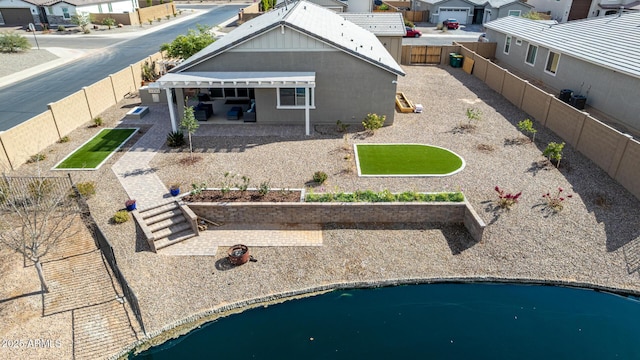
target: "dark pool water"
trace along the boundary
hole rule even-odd
[[[640,359],[640,302],[633,299],[587,290],[556,287],[492,284],[431,284],[372,289],[337,291],[323,295],[252,310],[220,319],[177,339],[139,355],[134,359],[351,359]]]

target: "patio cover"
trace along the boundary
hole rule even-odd
[[[232,88],[236,87],[263,88],[290,87],[302,87],[311,88],[315,87],[315,72],[184,72],[180,73],[167,73],[155,82],[162,88],[214,88],[221,87]]]

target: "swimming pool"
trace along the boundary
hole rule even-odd
[[[135,359],[205,358],[266,359],[383,359],[412,357],[422,359],[565,359],[573,358],[602,359],[640,359],[640,342],[636,339],[640,331],[640,302],[634,299],[595,291],[561,287],[474,283],[470,284],[430,284],[371,289],[336,291],[322,295],[251,310],[220,319],[177,339],[139,355]]]

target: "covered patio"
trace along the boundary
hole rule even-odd
[[[316,72],[180,72],[178,73],[168,73],[156,81],[157,85],[166,91],[172,130],[176,131],[185,106],[193,106],[205,120],[214,115],[216,122],[223,122],[225,114],[219,114],[220,110],[226,112],[226,120],[239,120],[243,113],[252,108],[253,112],[251,122],[256,122],[258,117],[258,110],[269,113],[292,110],[304,110],[303,115],[299,118],[301,124],[304,120],[306,136],[311,134],[311,127],[310,110],[315,108],[314,89],[316,85]],[[176,101],[181,97],[186,101]],[[235,106],[222,106],[231,103]]]

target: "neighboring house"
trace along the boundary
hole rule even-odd
[[[406,33],[403,15],[399,12],[387,13],[378,12],[374,13],[340,13],[342,17],[373,33],[397,62],[401,62],[402,46],[402,39]]]
[[[179,65],[156,81],[161,88],[175,90],[177,99],[184,99],[184,89],[208,90],[216,98],[249,98],[255,103],[256,122],[270,124],[305,124],[305,133],[310,136],[312,124],[335,124],[339,120],[345,123],[359,124],[370,112],[386,116],[388,125],[394,121],[397,76],[404,76],[403,70],[373,34],[331,11],[306,1],[301,1],[266,13],[245,23]],[[168,102],[173,129],[177,128],[177,120],[183,112],[183,101],[178,101],[178,112],[173,110],[173,100]],[[172,91],[165,91],[171,96]]]
[[[343,2],[339,0],[307,0],[313,3],[323,7],[339,13],[346,12],[348,7],[348,6],[347,2]]]
[[[600,17],[617,14],[621,7],[624,12],[640,11],[640,0],[528,0],[528,3],[534,6],[536,11],[547,13],[555,20],[562,23],[563,22],[594,17]]]
[[[0,24],[17,26],[25,26],[31,23],[46,23],[50,25],[66,25],[71,24],[71,19],[73,15],[80,13],[121,13],[134,12],[138,7],[138,0],[121,0],[119,1],[109,0],[0,0]]]
[[[429,11],[430,15],[429,23],[439,23],[449,18],[454,18],[458,20],[460,24],[480,24],[503,17],[510,16],[519,16],[532,10],[533,6],[527,3],[517,0],[414,0],[414,11]]]
[[[570,89],[579,94],[587,97],[587,104],[614,119],[640,133],[640,72],[640,13],[629,13],[620,16],[616,15],[600,18],[595,18],[552,25],[517,17],[507,17],[485,24],[487,40],[498,43],[495,58],[507,67],[523,73],[526,77],[535,79],[556,90]]]

